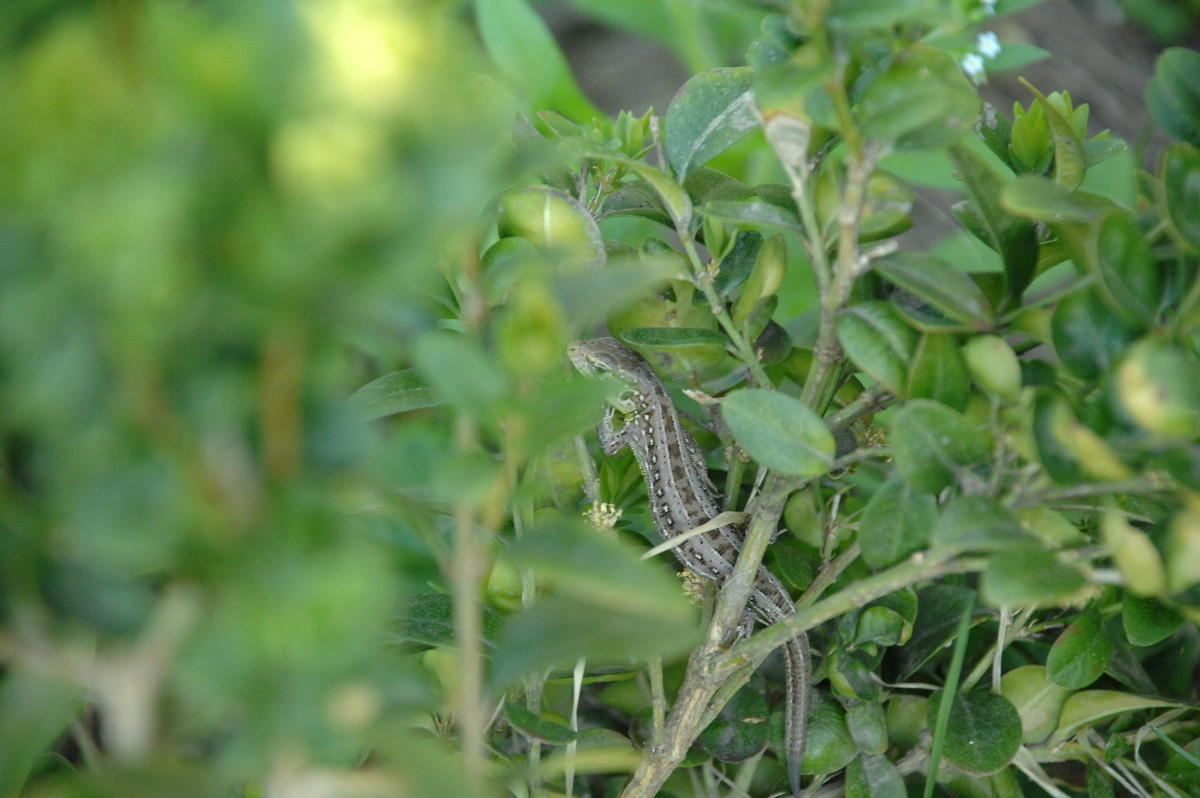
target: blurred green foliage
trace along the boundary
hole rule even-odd
[[[1029,3],[964,0],[696,3],[667,0],[575,4],[669,46],[696,72],[661,116],[599,118],[525,0],[292,0],[171,2],[11,0],[0,7],[0,796],[615,795],[632,770],[657,766],[664,795],[714,794],[719,777],[756,796],[780,788],[779,667],[768,656],[772,629],[707,663],[727,675],[707,728],[678,727],[664,746],[663,708],[696,686],[686,659],[704,635],[669,563],[639,559],[655,532],[631,457],[594,458],[580,441],[620,387],[570,374],[566,342],[605,328],[648,355],[691,416],[703,415],[701,389],[727,402],[728,430],[690,425],[737,509],[751,491],[787,525],[766,562],[806,597],[820,667],[805,773],[861,796],[937,789],[952,795],[1101,794],[1115,778],[1197,795],[1195,666],[1200,659],[1200,492],[1199,217],[1195,52],[1168,50],[1147,93],[1152,114],[1173,140],[1154,171],[1101,183],[1124,144],[1089,132],[1086,98],[1034,90],[1012,115],[982,106],[973,83],[987,70],[1037,55],[975,38],[981,24]],[[953,211],[972,262],[901,248],[896,237],[913,225],[914,190],[892,170],[933,162],[962,196]],[[858,452],[835,445],[826,423],[859,435]],[[1053,768],[1060,759],[1089,765],[1086,779]],[[682,740],[675,762],[654,758]]]

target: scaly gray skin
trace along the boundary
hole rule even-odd
[[[602,451],[611,456],[628,445],[636,458],[645,481],[655,524],[664,540],[706,523],[721,512],[718,492],[709,478],[701,449],[680,423],[679,416],[660,378],[643,357],[611,337],[572,342],[568,356],[579,371],[589,375],[609,373],[626,383],[629,390],[612,402],[597,430]],[[794,796],[801,795],[800,769],[805,749],[811,685],[811,656],[807,636],[802,634],[785,644],[788,672],[786,716],[786,753],[789,782]],[[687,568],[721,586],[732,573],[742,546],[741,532],[731,524],[688,539],[673,549],[677,559]],[[794,614],[795,606],[782,584],[764,565],[759,567],[751,594],[748,609],[768,625]],[[625,417],[620,429],[614,428],[613,418],[618,409]],[[746,635],[752,623],[742,622],[738,634]]]

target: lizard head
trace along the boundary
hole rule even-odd
[[[610,401],[613,407],[624,413],[632,413],[636,406],[635,399],[637,394],[642,392],[647,379],[655,379],[653,370],[644,358],[615,339],[605,338],[573,341],[568,348],[568,355],[572,363],[581,373],[591,376],[607,374],[619,378],[628,388]]]

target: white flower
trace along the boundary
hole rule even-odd
[[[997,36],[994,32],[989,31],[978,34],[976,42],[976,48],[979,54],[987,58],[994,58],[1000,53],[1002,48]]]
[[[995,14],[995,7],[997,0],[980,0],[983,6],[986,14],[990,15]]]
[[[983,77],[985,70],[983,58],[978,54],[973,52],[967,54],[962,58],[961,65],[963,69],[971,79],[977,81]]]

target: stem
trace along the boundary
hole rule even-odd
[[[677,227],[676,230],[691,266],[693,277],[692,282],[701,290],[719,324],[729,337],[740,360],[744,362],[750,371],[753,383],[764,388],[770,387],[771,383],[764,370],[753,347],[733,321],[720,297],[717,293],[696,248],[694,240],[688,231]]]
[[[450,570],[455,618],[455,640],[462,657],[461,676],[455,712],[461,737],[467,778],[475,794],[482,794],[485,759],[484,730],[487,720],[483,704],[482,612],[478,596],[478,587],[482,575],[483,556],[475,538],[476,512],[468,502],[460,501],[455,508],[455,551]],[[476,433],[474,422],[460,416],[456,426],[456,442],[460,450],[469,450],[475,445]]]
[[[887,406],[894,397],[890,393],[878,386],[874,386],[861,394],[852,402],[836,412],[828,416],[825,420],[830,429],[835,432],[848,426],[864,416],[874,413]]]
[[[720,592],[706,639],[690,658],[686,675],[667,720],[662,744],[648,747],[639,766],[621,794],[621,798],[652,798],[683,759],[694,740],[732,693],[725,695],[723,700],[715,700],[729,689],[739,670],[743,669],[740,682],[744,683],[752,671],[745,658],[732,668],[714,667],[727,657],[723,646],[732,636],[742,617],[758,568],[781,514],[788,495],[796,486],[795,479],[772,473],[758,500],[742,551],[733,572]],[[770,648],[760,652],[760,658],[766,656]]]
[[[860,608],[874,600],[916,583],[951,574],[982,570],[987,560],[981,557],[954,559],[950,553],[935,556],[925,552],[918,552],[905,561],[856,582],[828,598],[798,610],[796,614],[774,624],[735,646],[722,656],[717,664],[718,673],[730,673],[745,662],[757,660],[789,640],[818,625],[852,610]]]
[[[858,227],[866,195],[867,183],[881,154],[879,147],[869,144],[852,148],[847,161],[846,184],[838,214],[839,238],[836,264],[826,291],[822,291],[818,338],[814,351],[814,359],[800,399],[819,413],[831,399],[839,377],[842,352],[836,336],[835,321],[841,310],[849,301],[855,282],[865,269],[858,247]]]

